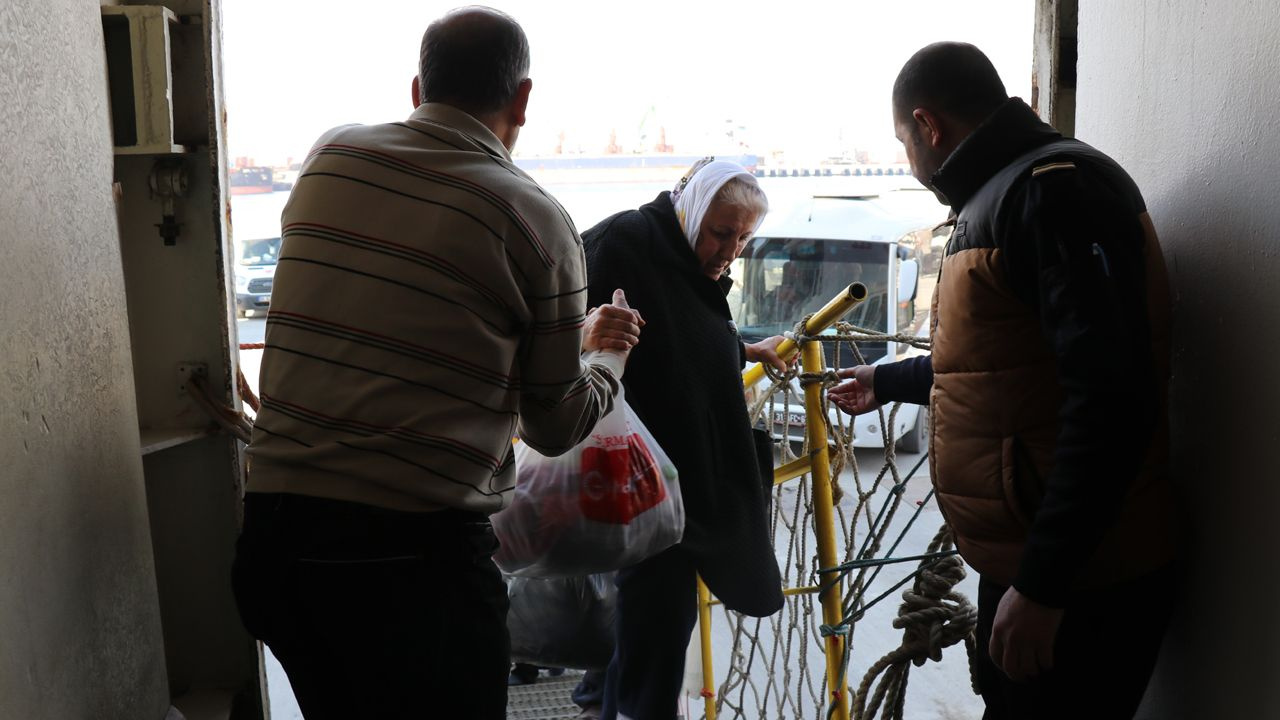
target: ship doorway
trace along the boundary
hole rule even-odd
[[[606,3],[551,4],[514,0],[501,7],[522,24],[531,42],[533,87],[528,120],[513,153],[514,161],[562,202],[580,232],[615,212],[639,206],[672,187],[695,160],[708,154],[731,158],[756,171],[774,209],[781,210],[814,196],[894,193],[915,186],[892,128],[889,95],[896,69],[919,47],[936,40],[957,39],[975,43],[991,56],[1010,93],[1032,100],[1048,97],[1048,81],[1033,81],[1033,56],[1039,62],[1042,18],[1066,3],[1014,0],[818,3],[797,14],[746,6],[726,14],[713,4],[662,0],[640,12],[624,12]],[[383,0],[368,10],[331,12],[311,0],[221,0],[229,167],[232,179],[231,215],[236,253],[280,235],[280,214],[312,143],[323,131],[346,122],[377,123],[402,120],[411,112],[409,88],[423,29],[451,5],[410,0]],[[245,292],[257,306],[235,321],[242,369],[255,391],[270,294]],[[268,656],[267,680],[274,718],[300,717],[281,668]],[[919,297],[928,298],[932,280],[922,277]],[[1044,58],[1058,58],[1056,45],[1047,41]],[[1063,21],[1045,26],[1062,35]]]

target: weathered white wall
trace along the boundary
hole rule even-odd
[[[169,703],[139,444],[120,250],[111,190],[112,162],[98,0],[3,0],[0,4],[0,416],[0,718],[163,718]]]
[[[1280,383],[1280,299],[1280,196],[1276,195],[1280,171],[1280,51],[1280,9],[1273,0],[1162,0],[1158,2],[1080,1],[1077,136],[1116,156],[1141,185],[1162,238],[1176,290],[1176,346],[1172,394],[1176,467],[1188,498],[1196,545],[1184,610],[1167,642],[1164,662],[1149,698],[1147,718],[1280,718],[1280,600]]]

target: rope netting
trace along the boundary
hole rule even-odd
[[[909,486],[928,458],[924,454],[905,475],[899,471],[896,452],[898,404],[857,419],[860,429],[867,430],[867,418],[874,417],[884,450],[879,468],[861,468],[854,447],[854,425],[844,413],[832,413],[824,391],[822,422],[827,424],[836,532],[841,564],[829,569],[819,564],[814,527],[813,485],[808,475],[775,485],[770,526],[787,594],[783,611],[764,619],[745,617],[722,607],[721,614],[730,636],[727,663],[717,658],[717,718],[783,719],[832,717],[837,707],[826,684],[825,638],[842,635],[845,651],[839,665],[852,694],[851,718],[903,718],[909,669],[930,660],[941,661],[943,649],[962,642],[972,655],[977,608],[954,588],[965,576],[964,564],[953,548],[949,530],[943,525],[926,547],[907,553],[912,529],[934,496],[930,488],[908,517],[898,518]],[[805,373],[793,368],[785,374],[767,369],[768,382],[750,408],[752,422],[773,428],[779,466],[813,453],[803,426],[792,420],[814,421],[798,412],[803,406],[803,387],[820,382],[826,389],[840,381],[833,371]],[[792,336],[798,343],[819,342],[834,352],[826,357],[830,366],[839,367],[843,350],[851,351],[856,364],[867,364],[860,345],[899,343],[924,350],[930,348],[927,338],[879,333],[842,322],[823,335],[804,336],[802,321]],[[897,592],[903,597],[892,627],[903,631],[898,647],[869,662],[859,650],[855,631],[860,619]],[[843,585],[841,623],[823,624],[819,593],[838,581]],[[892,584],[886,568],[914,567]]]

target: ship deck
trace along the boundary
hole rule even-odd
[[[569,670],[557,677],[549,677],[544,673],[535,683],[509,687],[507,720],[570,720],[578,715],[580,708],[571,701],[571,693],[583,675],[581,671]]]

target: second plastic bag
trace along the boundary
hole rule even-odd
[[[501,545],[493,559],[505,573],[530,577],[566,577],[605,572],[632,565],[679,542],[683,535],[684,513],[676,469],[619,392],[612,411],[599,421],[591,435],[561,457],[545,457],[522,442],[516,449],[517,481],[511,505],[490,518]]]
[[[514,576],[507,578],[510,605],[507,621],[511,645],[510,653],[513,661],[555,668],[601,669],[607,666],[614,652],[614,623],[617,591],[614,585],[614,572],[583,577],[537,578]]]

